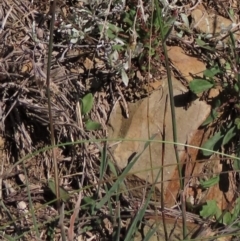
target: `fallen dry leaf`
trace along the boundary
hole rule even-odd
[[[87,70],[91,70],[93,67],[93,62],[88,58],[86,58],[83,64],[84,66]]]

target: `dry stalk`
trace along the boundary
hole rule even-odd
[[[54,131],[53,120],[51,106],[50,84],[50,71],[51,67],[52,51],[53,35],[55,20],[56,2],[58,1],[54,0],[53,2],[52,13],[52,17],[50,26],[50,30],[49,49],[48,55],[47,76],[47,96],[48,102],[49,122],[50,126],[51,142],[52,148],[53,146],[52,153],[52,157],[54,168],[54,172],[55,188],[56,188],[55,192],[57,200],[57,205],[58,211],[60,216],[59,223],[61,230],[61,234],[63,241],[66,241],[63,220],[64,210],[61,208],[60,193],[58,170],[58,166],[56,156],[55,142]]]

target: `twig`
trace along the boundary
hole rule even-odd
[[[206,11],[204,11],[201,17],[197,23],[195,23],[193,28],[196,28],[198,26],[205,16],[206,15]],[[205,19],[207,23],[208,24],[206,24],[208,28],[208,32],[209,30],[209,22],[207,18]]]
[[[13,8],[13,6],[11,6],[5,17],[2,22],[2,24],[0,30],[0,35],[4,29],[4,27],[9,16]]]
[[[138,8],[140,8],[142,20],[143,18],[144,22],[145,24],[146,22],[148,17],[149,16],[145,15],[144,10],[144,8],[142,0],[139,0],[138,3]]]
[[[181,190],[180,195],[181,205],[182,211],[182,215],[183,231],[183,239],[187,238],[186,236],[187,232],[186,223],[186,204],[185,195],[184,191]]]
[[[125,108],[125,113],[127,118],[129,118],[129,114],[128,105],[120,89],[118,85],[116,87],[119,93],[119,95],[120,95]]]
[[[165,23],[164,23],[162,18],[160,14],[158,16],[160,25],[160,29],[162,41],[162,46],[165,58],[165,62],[167,73],[168,85],[170,101],[171,112],[172,122],[172,127],[174,148],[177,165],[180,185],[180,189],[182,192],[183,188],[183,183],[182,176],[180,159],[177,147],[178,140],[177,135],[177,129],[176,118],[174,102],[173,89],[172,81],[171,76],[171,72],[168,57],[168,53],[166,45],[166,43],[164,40],[166,36],[164,30]],[[186,221],[183,217],[183,235],[185,238],[186,234]],[[158,13],[161,13],[161,11],[157,1],[155,1],[155,5]],[[174,24],[173,22],[172,25]]]
[[[56,4],[56,0],[53,1],[52,10],[52,17],[50,27],[50,33],[49,48],[48,55],[47,74],[47,94],[48,104],[49,120],[51,136],[51,146],[55,146],[55,140],[54,133],[53,120],[51,108],[50,86],[50,75],[51,63],[52,51],[53,45],[52,47],[53,41],[53,34],[55,19]],[[62,216],[61,213],[62,213],[60,199],[60,193],[58,175],[58,167],[56,157],[55,147],[54,149],[53,147],[52,152],[53,161],[54,169],[54,175],[55,185],[56,191],[55,189],[57,201],[57,206],[59,215]],[[63,221],[59,223],[61,230],[62,241],[66,241]]]
[[[48,55],[47,74],[47,94],[48,104],[49,120],[51,136],[51,145],[54,146],[55,146],[54,130],[53,123],[52,113],[51,106],[50,86],[50,78],[51,60],[52,52],[53,32],[54,28],[55,16],[56,0],[54,0],[53,3],[52,19],[51,20],[50,31],[49,50]],[[60,209],[60,201],[59,197],[60,197],[59,193],[60,193],[59,189],[58,174],[58,170],[57,166],[55,152],[53,148],[53,159],[55,176],[56,194],[57,200],[57,204],[59,211]]]
[[[195,9],[199,4],[202,4],[202,0],[198,0],[196,4],[190,8],[189,7],[189,11],[191,11]]]
[[[166,117],[168,101],[168,95],[166,95],[165,107],[164,112],[163,124],[162,141],[163,139],[162,146],[162,154],[161,159],[162,157],[161,174],[161,209],[162,213],[163,225],[164,230],[165,240],[168,240],[168,236],[166,224],[165,218],[164,207],[164,183],[163,179],[164,173],[164,167],[165,149],[165,141],[166,123]]]
[[[167,52],[167,49],[165,41],[163,44],[164,55],[165,57],[165,62],[167,71],[168,83],[169,92],[170,100],[171,113],[172,117],[172,123],[173,137],[174,147],[177,163],[179,176],[180,178],[180,186],[182,190],[183,188],[183,184],[181,172],[181,168],[179,154],[177,148],[177,144],[175,143],[178,143],[177,138],[177,134],[176,119],[174,102],[173,89],[171,77],[171,74]]]
[[[0,182],[0,200],[2,200],[2,192],[3,178],[2,179],[3,171],[4,159],[2,160],[1,169]]]

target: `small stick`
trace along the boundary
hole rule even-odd
[[[165,105],[164,112],[163,124],[162,141],[163,139],[162,146],[162,158],[161,175],[161,205],[162,217],[164,230],[165,240],[168,240],[168,234],[166,225],[164,209],[164,184],[163,180],[164,170],[164,166],[165,148],[165,143],[166,121],[167,108],[168,100],[168,95],[166,95]]]
[[[117,87],[116,85],[117,89],[118,90],[122,100],[125,107],[125,113],[127,118],[129,118],[129,112],[127,103],[118,85]]]
[[[11,6],[5,17],[2,22],[2,25],[0,29],[0,35],[4,29],[4,27],[9,16],[13,8],[13,6]]]

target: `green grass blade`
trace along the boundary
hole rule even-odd
[[[114,184],[113,184],[108,193],[104,196],[102,200],[96,204],[96,208],[98,209],[102,208],[105,203],[107,202],[114,192],[116,192],[116,191],[118,187],[122,182],[133,166],[137,161],[142,154],[149,145],[152,139],[154,139],[156,135],[155,134],[152,138],[145,143],[144,148],[138,155],[134,158],[133,159],[127,166],[122,173],[118,178]]]
[[[26,169],[24,164],[25,164],[23,161],[23,166],[26,183],[25,183],[26,185],[28,197],[30,212],[32,216],[33,223],[35,232],[37,237],[40,239],[40,233],[39,233],[37,220],[35,214],[34,207],[32,202],[31,193],[29,187],[29,183],[27,174]]]
[[[150,239],[154,234],[157,230],[159,226],[160,223],[156,225],[153,229],[149,229],[149,230],[145,236],[143,240],[144,241],[149,241]]]
[[[104,142],[104,144],[103,148],[101,152],[100,168],[99,179],[99,183],[102,183],[103,178],[107,168],[108,163],[107,156],[107,152],[106,150],[107,146],[107,142]],[[102,185],[98,185],[97,193],[97,197],[99,195],[100,187]]]
[[[121,216],[120,207],[119,194],[117,197],[118,201],[117,199],[117,206],[115,212],[116,212],[115,215],[114,225],[113,229],[114,227],[113,236],[112,234],[113,238],[112,240],[120,241],[118,240],[120,240],[121,224]]]
[[[133,236],[136,232],[138,227],[138,225],[141,221],[143,218],[145,213],[151,197],[153,192],[153,187],[155,186],[152,186],[145,203],[143,206],[136,215],[129,229],[128,230],[127,234],[125,238],[125,241],[132,241]]]

